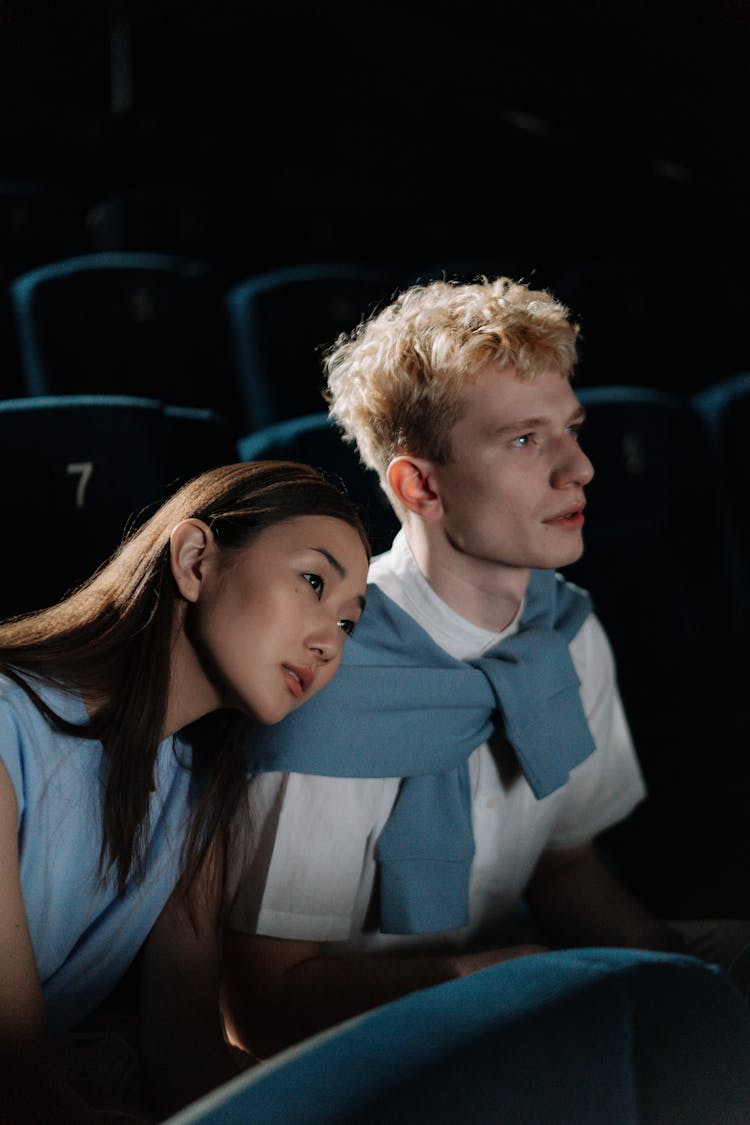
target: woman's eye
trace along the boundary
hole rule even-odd
[[[304,573],[303,577],[311,586],[319,599],[322,596],[325,585],[324,579],[320,575],[312,573]]]
[[[517,447],[526,447],[530,444],[533,434],[527,433],[512,439],[511,444]]]
[[[338,627],[342,629],[346,634],[347,636],[351,636],[354,631],[355,627],[355,622],[347,619],[337,621]]]
[[[582,423],[576,423],[568,427],[568,432],[574,437],[576,441],[580,441],[581,436],[583,428]]]

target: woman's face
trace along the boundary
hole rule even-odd
[[[238,708],[264,724],[275,723],[310,698],[331,680],[339,665],[346,637],[353,631],[364,607],[368,560],[358,533],[350,525],[334,517],[312,515],[296,517],[264,530],[242,551],[221,556],[221,562],[208,574],[195,607],[191,638],[203,669],[218,698],[218,706]]]

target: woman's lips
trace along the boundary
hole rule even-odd
[[[299,666],[283,665],[283,670],[287,684],[290,690],[295,697],[300,697],[307,689],[313,677],[310,669],[304,668]]]

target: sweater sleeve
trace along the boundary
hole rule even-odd
[[[646,790],[617,685],[615,661],[606,633],[597,617],[592,614],[571,643],[571,655],[580,680],[583,706],[596,747],[595,753],[572,771],[548,844],[550,848],[562,849],[576,846],[623,819],[645,798]]]

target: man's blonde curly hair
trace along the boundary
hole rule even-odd
[[[463,390],[488,362],[513,367],[519,379],[529,381],[552,369],[569,377],[577,359],[578,326],[570,321],[568,310],[546,290],[535,290],[503,276],[492,280],[482,276],[469,284],[445,279],[411,287],[399,294],[392,303],[363,321],[349,334],[342,334],[324,355],[329,410],[348,441],[356,443],[363,464],[376,470],[387,493],[387,468],[394,457],[408,453],[444,464],[451,459],[451,432],[464,410]]]

